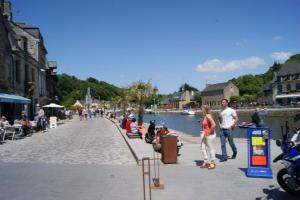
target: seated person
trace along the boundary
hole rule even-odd
[[[263,127],[264,125],[263,118],[262,116],[266,115],[266,111],[262,111],[260,108],[256,108],[254,113],[251,117],[252,122],[251,123],[243,122],[240,124],[243,126],[250,126]]]
[[[263,119],[262,116],[265,115],[266,115],[266,113],[262,111],[261,110],[260,108],[256,108],[254,114],[251,116],[252,122],[253,123],[258,127],[263,127],[264,125]]]
[[[22,128],[24,135],[25,136],[29,135],[31,127],[31,126],[30,122],[26,116],[25,112],[22,112],[21,117],[19,121],[22,126]]]
[[[121,122],[121,128],[124,129],[126,128],[127,119],[126,116],[124,116]]]
[[[10,124],[7,120],[5,116],[2,116],[0,122],[0,127],[3,128],[6,126],[10,126]]]
[[[131,133],[134,134],[139,135],[141,139],[143,139],[142,136],[142,134],[139,129],[137,125],[136,119],[134,118],[133,117],[132,122],[130,125]]]
[[[157,130],[157,134],[156,132],[155,140],[153,144],[153,147],[155,151],[160,152],[161,150],[162,145],[161,144],[160,139],[161,141],[161,136],[164,136],[169,134],[170,133],[167,127],[163,126],[165,127],[159,128]]]
[[[146,142],[151,144],[155,138],[155,129],[156,123],[155,125],[155,120],[151,121],[150,120],[150,124],[148,128],[147,132],[145,136],[145,140]]]
[[[126,122],[125,128],[127,133],[131,133],[131,126],[130,128],[131,122],[132,124],[131,118],[128,118]]]

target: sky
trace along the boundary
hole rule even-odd
[[[289,56],[300,52],[300,0],[177,0],[87,0],[83,1],[65,0],[12,0],[13,18],[15,22],[23,22],[40,27],[48,53],[48,60],[57,61],[59,74],[64,73],[83,79],[91,77],[122,87],[129,86],[132,82],[141,80],[146,81],[151,80],[152,84],[159,88],[159,93],[167,94],[176,91],[183,83],[187,83],[201,90],[208,84],[220,83],[245,74],[258,74],[266,72],[275,61],[284,62]]]

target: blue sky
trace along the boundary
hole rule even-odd
[[[206,83],[214,83],[223,82],[240,75],[264,73],[275,60],[283,62],[291,54],[300,53],[300,11],[300,0],[294,0],[202,0],[93,0],[78,1],[70,0],[11,0],[15,21],[28,23],[40,27],[48,52],[48,59],[58,61],[58,73],[66,73],[84,79],[91,76],[122,87],[138,80],[149,80],[160,89],[160,93],[168,93],[176,91],[182,83],[186,82],[200,89],[204,88]]]

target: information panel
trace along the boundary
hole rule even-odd
[[[252,127],[248,129],[248,161],[247,176],[249,177],[253,177],[272,178],[271,162],[270,157],[270,129],[266,128],[257,128],[259,127],[253,128]]]

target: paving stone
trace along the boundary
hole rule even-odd
[[[32,136],[20,140],[8,141],[4,144],[0,145],[0,161],[5,162],[10,162],[19,163],[23,162],[28,163],[49,163],[54,164],[58,163],[65,164],[97,164],[134,165],[136,163],[124,140],[114,125],[105,118],[97,118],[87,121],[80,121],[76,118],[61,125],[57,129],[52,129],[44,133],[37,133]]]

